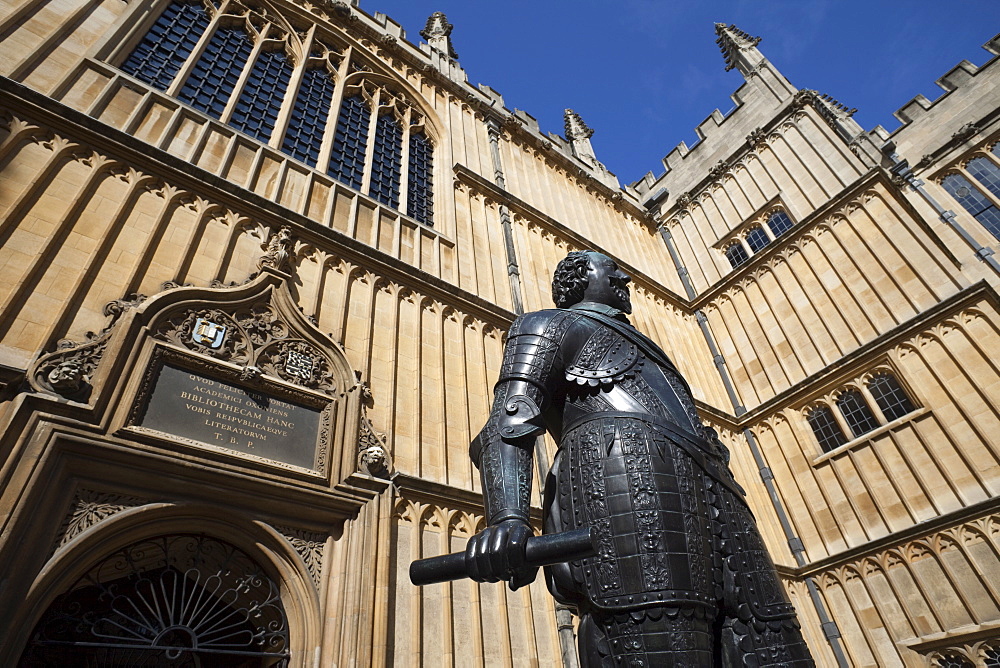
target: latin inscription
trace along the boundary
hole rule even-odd
[[[165,363],[156,381],[141,426],[242,452],[248,453],[303,467],[314,468],[321,410],[278,399],[272,396],[188,371]]]

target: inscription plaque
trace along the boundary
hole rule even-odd
[[[322,410],[281,399],[255,389],[248,389],[165,363],[160,369],[139,426],[239,452],[243,452],[305,468],[314,468]]]

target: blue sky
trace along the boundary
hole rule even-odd
[[[383,12],[404,26],[409,40],[417,42],[428,15],[443,10],[454,27],[451,39],[472,84],[486,83],[503,94],[507,107],[523,109],[538,119],[543,131],[561,134],[563,108],[574,108],[595,131],[592,141],[598,158],[625,184],[637,180],[646,172],[662,173],[661,158],[680,142],[695,143],[694,128],[716,108],[726,113],[734,106],[729,96],[743,82],[736,70],[727,72],[713,32],[715,22],[733,23],[751,35],[763,37],[759,49],[796,87],[817,89],[858,110],[855,118],[866,130],[881,124],[891,131],[899,125],[892,113],[919,93],[933,99],[944,92],[933,82],[963,58],[981,66],[991,55],[979,47],[1000,31],[1000,0],[868,0],[728,0],[724,1],[650,0],[550,0],[490,2],[483,0],[360,0],[360,8],[368,13]]]

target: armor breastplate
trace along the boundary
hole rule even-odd
[[[590,334],[576,356],[566,367],[565,376],[570,385],[567,391],[564,424],[579,419],[583,413],[609,410],[630,411],[663,417],[683,428],[697,434],[700,421],[693,415],[694,407],[684,388],[675,386],[667,379],[672,370],[664,370],[644,355],[637,345],[608,327],[597,327]]]

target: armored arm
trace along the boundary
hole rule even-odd
[[[560,379],[554,371],[558,364],[562,328],[558,324],[566,318],[563,312],[544,311],[523,316],[514,322],[508,334],[500,376],[494,388],[494,402],[487,423],[470,445],[470,456],[480,471],[488,529],[470,540],[468,551],[474,579],[483,581],[510,580],[513,587],[530,582],[534,575],[527,579],[523,569],[523,543],[530,534],[529,519],[533,450],[535,438],[545,432],[544,412],[549,408],[555,387]]]

